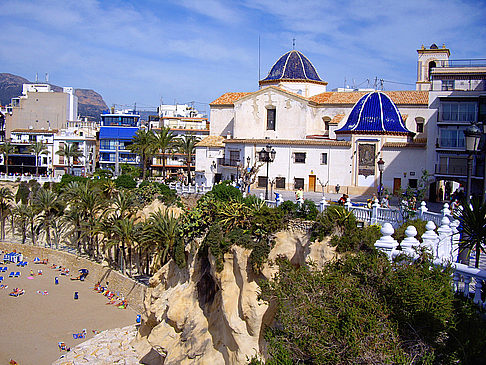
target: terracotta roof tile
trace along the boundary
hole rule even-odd
[[[224,147],[224,145],[225,137],[221,136],[208,136],[206,137],[196,144],[196,147]]]
[[[402,121],[405,122],[406,122],[407,118],[408,118],[408,114],[401,114],[402,118]]]
[[[251,92],[227,92],[209,104],[212,105],[233,105],[234,102],[243,97],[249,94],[251,94]]]
[[[318,104],[347,104],[352,105],[369,92],[325,92],[309,98],[309,100]],[[428,105],[428,91],[384,91],[393,101],[396,105]]]
[[[336,114],[329,123],[332,124],[339,124],[340,121],[344,118],[345,114]]]

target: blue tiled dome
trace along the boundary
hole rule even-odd
[[[391,99],[385,93],[377,91],[369,93],[363,96],[354,106],[344,126],[340,129],[336,131],[337,133],[356,132],[366,132],[375,133],[386,132],[405,134],[414,133],[407,129],[403,121],[400,113],[398,109]]]
[[[278,61],[274,64],[266,78],[260,81],[260,83],[270,82],[280,80],[284,80],[322,82],[316,70],[310,61],[300,52],[293,50],[280,57]]]

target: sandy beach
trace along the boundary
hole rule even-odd
[[[28,261],[28,265],[24,267],[18,267],[14,264],[0,264],[0,268],[7,266],[7,271],[0,274],[4,279],[1,284],[8,285],[8,289],[0,289],[0,364],[8,364],[9,360],[14,359],[20,365],[50,364],[58,359],[65,351],[60,351],[57,343],[63,341],[68,347],[73,347],[94,336],[93,331],[102,331],[108,329],[122,327],[135,323],[136,317],[135,311],[131,309],[119,309],[112,305],[106,305],[109,299],[93,290],[93,282],[87,280],[83,282],[70,280],[70,276],[60,275],[59,271],[49,268],[56,262],[51,262],[47,265],[32,263],[33,257],[24,257],[24,261]],[[25,294],[18,297],[8,296],[15,286],[25,290]],[[83,328],[87,330],[87,335],[85,339],[74,339],[72,334],[82,332]],[[9,272],[21,272],[20,278],[9,278]],[[74,300],[74,292],[78,292],[80,299]],[[36,291],[47,291],[48,295],[40,294]],[[43,270],[43,275],[37,275],[37,270]],[[59,284],[55,286],[55,277],[58,277]],[[31,269],[35,274],[31,280]],[[76,272],[70,273],[76,277]]]

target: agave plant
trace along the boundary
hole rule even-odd
[[[232,200],[228,202],[218,202],[217,218],[220,223],[225,229],[226,231],[230,231],[235,228],[245,228],[249,227],[251,210],[245,203]]]
[[[459,243],[459,249],[468,253],[468,258],[471,251],[475,250],[475,267],[479,268],[479,260],[481,252],[485,254],[486,246],[486,203],[482,202],[482,198],[476,197],[471,200],[469,205],[466,201],[462,201],[462,209],[458,209],[454,214],[460,223],[459,228],[461,232],[461,240]]]

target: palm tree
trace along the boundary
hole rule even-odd
[[[194,135],[186,134],[178,139],[177,147],[179,152],[183,154],[186,162],[187,170],[187,180],[189,185],[191,182],[191,165],[193,156],[195,152],[195,146],[198,141],[199,143],[199,138]]]
[[[129,191],[119,191],[115,196],[113,201],[114,209],[114,213],[115,218],[131,218],[137,207],[137,201],[135,195]]]
[[[1,231],[0,233],[1,237],[0,237],[3,241],[5,238],[5,223],[6,219],[11,212],[11,202],[13,201],[14,197],[12,192],[9,188],[5,187],[1,187],[0,190],[0,213]]]
[[[60,145],[59,150],[55,153],[66,158],[68,163],[68,168],[69,172],[68,173],[72,174],[72,168],[71,159],[73,160],[83,155],[82,151],[80,150],[79,149],[77,144],[75,143],[69,143],[65,145]]]
[[[25,244],[27,236],[29,220],[29,206],[25,204],[21,203],[21,204],[15,206],[13,210],[12,209],[12,214],[15,220],[15,223],[20,230],[22,237],[22,244]]]
[[[41,141],[36,141],[38,142],[35,142],[29,146],[28,150],[36,156],[35,167],[36,165],[36,176],[39,176],[38,172],[39,156],[42,154],[47,154],[48,150],[45,144]]]
[[[0,153],[3,155],[4,159],[5,167],[6,171],[6,175],[8,175],[8,158],[10,154],[15,153],[16,149],[16,147],[9,142],[5,142],[4,144],[0,145]]]
[[[459,247],[460,251],[467,251],[469,257],[470,251],[475,250],[475,267],[479,268],[479,259],[481,252],[486,253],[486,203],[483,202],[481,198],[476,197],[471,200],[469,205],[465,200],[462,204],[462,209],[458,209],[454,216],[460,221],[459,228],[461,232],[461,240],[459,243]]]
[[[176,143],[176,135],[171,131],[169,127],[164,127],[156,133],[156,147],[162,155],[162,165],[163,175],[164,181],[166,178],[166,164],[167,154],[173,151]]]
[[[36,243],[36,239],[38,232],[37,218],[38,212],[35,206],[31,204],[28,204],[25,211],[27,223],[29,227],[32,243],[35,247]]]
[[[173,253],[174,247],[179,236],[181,222],[180,218],[166,210],[163,212],[159,209],[155,212],[151,213],[149,218],[144,227],[143,241],[145,245],[150,247],[155,252],[154,265],[155,263],[155,270],[165,264]]]
[[[34,199],[34,205],[40,213],[39,219],[46,236],[46,247],[51,245],[51,232],[52,222],[55,218],[58,213],[63,210],[62,202],[59,197],[55,192],[41,188],[40,188],[37,193]]]
[[[140,223],[134,223],[132,219],[126,218],[121,218],[116,220],[114,225],[112,229],[112,238],[110,244],[112,245],[121,244],[121,269],[123,274],[125,274],[126,261],[125,254],[128,249],[129,265],[129,271],[130,277],[132,273],[131,269],[132,265],[132,250],[133,248],[139,240],[140,237],[141,227]]]
[[[146,167],[148,159],[153,155],[156,149],[155,144],[155,136],[153,132],[148,130],[143,129],[139,129],[133,137],[132,140],[132,144],[126,147],[132,152],[135,153],[141,157],[142,163],[142,179],[145,180],[146,178]]]

